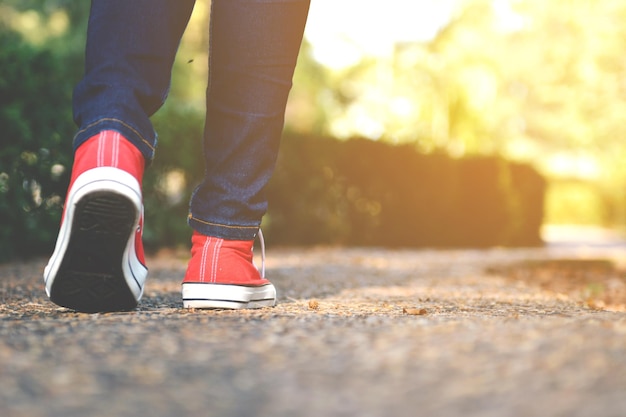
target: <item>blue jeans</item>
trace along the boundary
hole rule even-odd
[[[284,121],[284,112],[309,7],[309,0],[212,0],[211,11],[207,105],[204,141],[206,176],[193,194],[190,205],[189,224],[202,234],[237,240],[253,240],[268,205],[263,191],[274,169]],[[87,42],[85,75],[74,91],[74,117],[79,129],[74,141],[75,148],[101,130],[117,130],[138,147],[148,161],[153,158],[157,140],[149,118],[162,106],[168,94],[174,57],[196,0],[92,0]]]

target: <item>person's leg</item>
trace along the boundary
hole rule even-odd
[[[156,142],[156,135],[149,119],[163,104],[169,91],[172,65],[183,33],[191,15],[195,0],[92,0],[87,37],[85,64],[85,75],[74,91],[74,117],[79,129],[74,141],[75,149],[90,138],[103,130],[114,130],[119,132],[139,149],[148,161],[152,159]]]
[[[148,118],[162,105],[168,91],[172,64],[177,47],[192,10],[194,1],[148,0],[93,0],[88,31],[85,76],[75,90],[74,103],[75,119],[80,128],[75,138],[75,159],[60,230],[55,250],[44,272],[46,290],[52,301],[62,306],[85,312],[124,310],[134,308],[141,296],[147,274],[142,243],[143,210],[141,185],[145,162],[152,158],[157,138]]]
[[[252,264],[252,245],[267,207],[264,190],[274,168],[283,126],[285,108],[309,7],[309,0],[213,0],[211,14],[209,69],[209,83],[207,91],[207,114],[205,130],[205,152],[206,174],[203,182],[195,191],[190,204],[189,223],[194,230],[192,257],[183,285],[183,300],[186,307],[219,307],[234,308],[273,305],[275,301],[275,291],[269,282],[261,277]]]

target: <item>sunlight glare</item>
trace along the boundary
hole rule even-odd
[[[68,15],[65,10],[60,9],[53,12],[50,16],[48,22],[48,26],[50,34],[54,36],[61,36],[66,33],[70,25],[70,20]]]
[[[573,153],[559,152],[547,158],[547,172],[560,177],[572,177],[582,179],[594,179],[599,178],[601,174],[601,170],[596,159],[592,155],[581,153]]]
[[[353,65],[365,56],[383,57],[392,55],[396,42],[427,42],[433,39],[439,31],[450,19],[459,0],[422,1],[418,2],[402,0],[388,0],[383,3],[372,0],[334,0],[314,2],[311,5],[305,36],[313,47],[313,53],[316,60],[330,68],[340,69]]]

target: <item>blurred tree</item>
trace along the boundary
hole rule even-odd
[[[0,216],[2,223],[0,230],[0,261],[18,255],[31,255],[50,251],[58,228],[62,201],[68,181],[71,156],[71,141],[66,139],[72,136],[74,128],[71,117],[71,77],[64,69],[62,60],[45,50],[41,50],[23,41],[17,33],[0,31],[0,133]]]
[[[303,44],[286,116],[287,131],[345,138],[361,136],[412,146],[426,153],[462,156],[498,154],[510,159],[530,161],[552,177],[547,208],[553,211],[552,220],[558,221],[566,194],[570,202],[586,196],[592,220],[626,224],[626,148],[623,144],[626,128],[622,121],[626,108],[626,64],[622,51],[626,43],[626,4],[618,0],[559,0],[548,2],[537,0],[459,0],[459,8],[433,40],[398,44],[390,55],[379,57],[367,56],[352,65],[340,69],[322,66],[312,55],[311,44]],[[4,242],[14,246],[15,229],[28,238],[21,243],[44,242],[56,233],[43,226],[56,223],[71,156],[69,139],[75,131],[71,121],[71,90],[83,71],[82,61],[89,2],[65,0],[1,0],[0,11],[1,50],[0,55],[0,208],[16,217],[6,217],[16,229],[2,228]],[[209,1],[198,1],[176,60],[170,99],[153,119],[159,133],[159,151],[145,182],[154,186],[145,196],[156,221],[147,221],[147,241],[156,244],[178,239],[185,222],[175,223],[165,210],[185,211],[186,199],[202,174],[202,162],[196,153],[186,151],[201,142],[207,69]],[[354,211],[364,220],[375,205],[363,203],[364,211]],[[350,197],[362,202],[364,197],[353,193]]]
[[[409,142],[428,152],[442,151],[451,155],[496,154],[522,161],[530,161],[553,178],[582,179],[605,204],[604,213],[593,215],[609,223],[626,224],[626,147],[623,143],[626,127],[622,121],[626,110],[626,61],[622,58],[626,35],[626,4],[617,0],[573,0],[548,2],[537,0],[466,0],[459,2],[459,9],[431,42],[399,43],[391,56],[367,57],[350,67],[338,69],[322,68],[323,77],[309,77],[308,91],[315,92],[313,102],[321,103],[319,120],[326,122],[319,132],[339,137],[363,136],[400,143]],[[293,95],[300,94],[296,83]]]
[[[626,110],[626,62],[623,57],[623,51],[626,46],[626,28],[623,24],[626,14],[626,4],[615,0],[585,1],[562,1],[547,3],[534,0],[519,3],[516,10],[524,23],[523,28],[509,36],[508,43],[514,54],[510,54],[513,59],[505,62],[511,94],[519,111],[517,132],[509,138],[508,147],[512,154],[518,148],[542,150],[543,156],[540,161],[545,172],[558,177],[571,177],[585,180],[596,184],[598,197],[606,202],[603,215],[605,223],[614,224],[626,224],[626,147],[623,141],[626,131],[623,121]]]

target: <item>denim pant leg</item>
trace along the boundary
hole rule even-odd
[[[156,141],[156,135],[149,119],[162,105],[169,91],[172,65],[181,38],[194,6],[195,0],[92,0],[87,37],[87,44],[85,60],[85,75],[74,91],[74,119],[80,128],[74,140],[75,148],[92,136],[103,130],[117,130],[136,145],[149,161],[153,158]]]
[[[254,239],[267,206],[263,191],[274,169],[284,122],[284,113],[309,8],[309,0],[212,0],[210,30],[209,77],[204,145],[206,172],[203,182],[196,188],[190,204],[189,224],[201,233],[227,239],[244,240]]]

